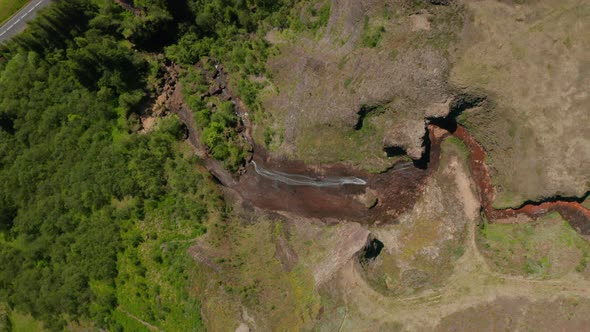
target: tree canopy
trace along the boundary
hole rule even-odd
[[[201,330],[198,295],[188,291],[188,281],[195,272],[186,251],[194,239],[205,232],[207,221],[223,215],[224,207],[213,181],[182,141],[182,125],[177,117],[169,116],[160,120],[155,130],[139,135],[133,128],[132,117],[153,94],[160,70],[169,61],[183,64],[185,78],[190,79],[190,67],[204,55],[216,58],[236,73],[240,92],[249,106],[256,107],[257,87],[245,79],[247,75],[263,73],[270,46],[258,34],[262,23],[279,26],[292,1],[248,0],[144,0],[124,1],[135,10],[131,11],[111,1],[57,1],[34,20],[26,31],[0,48],[0,267],[0,326],[11,329],[9,310],[30,313],[49,329],[60,330],[70,321],[90,321],[96,326],[114,330],[132,330],[133,314],[139,314],[151,324],[170,330]],[[243,159],[243,151],[234,143],[239,140],[232,129],[237,123],[232,103],[223,103],[213,111],[200,101],[192,104],[203,131],[202,138],[214,157],[225,160],[231,169]],[[199,91],[188,91],[185,96],[190,105]]]

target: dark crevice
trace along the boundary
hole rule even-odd
[[[392,147],[387,147],[383,149],[386,153],[387,155],[387,157],[394,157],[405,156],[406,154],[406,152],[404,148],[403,147],[395,146],[390,146]]]
[[[359,130],[363,127],[366,117],[371,115],[375,115],[381,112],[382,108],[378,106],[367,106],[365,105],[361,107],[361,108],[357,113],[358,117],[357,122],[354,127],[355,130]]]
[[[189,139],[190,134],[188,126],[184,123],[181,123],[180,132],[181,137],[184,141],[185,140]]]
[[[422,140],[422,147],[425,149],[420,159],[416,160],[412,160],[414,167],[424,170],[428,168],[428,165],[430,161],[430,156],[431,146],[430,135],[427,127],[425,133]],[[382,149],[387,155],[387,157],[395,157],[406,156],[407,154],[406,150],[402,147],[398,146],[392,146]]]
[[[450,0],[427,0],[431,3],[430,4],[434,5],[443,6],[447,6],[451,4],[453,2]]]
[[[486,97],[480,95],[466,94],[458,94],[453,100],[449,106],[450,110],[449,114],[445,117],[437,118],[433,118],[429,119],[429,122],[452,133],[456,131],[458,123],[457,122],[457,118],[460,114],[466,110],[479,106],[486,100]]]
[[[425,133],[423,137],[422,143],[422,147],[424,147],[424,151],[420,159],[412,161],[415,167],[421,169],[426,170],[430,161],[431,144],[429,130],[428,132],[428,128],[426,128]]]
[[[221,182],[221,181],[214,173],[210,171],[211,177],[213,181],[216,185],[223,186],[225,185]]]
[[[590,195],[590,190],[583,195],[578,197],[574,196],[566,196],[556,195],[544,198],[536,201],[534,200],[527,200],[523,202],[523,203],[516,207],[512,207],[512,209],[517,210],[529,205],[533,206],[537,206],[546,203],[560,202],[583,203]]]
[[[361,253],[359,259],[362,264],[370,262],[374,260],[378,257],[385,245],[380,241],[372,236],[370,236],[367,243]]]
[[[458,125],[457,121],[457,117],[464,111],[481,105],[486,99],[484,96],[464,93],[456,96],[449,105],[450,110],[448,115],[445,117],[428,119],[430,124],[431,123],[452,133],[456,131]],[[414,166],[419,169],[426,170],[430,161],[431,147],[430,135],[428,129],[426,128],[422,141],[422,145],[424,151],[420,159],[413,161]],[[355,127],[356,130],[362,128],[363,122],[366,117],[377,109],[376,107],[363,107],[358,113],[359,119]],[[401,146],[392,146],[384,148],[385,151],[388,157],[393,157],[406,155],[406,151]]]

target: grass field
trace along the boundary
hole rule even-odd
[[[2,24],[11,17],[15,13],[30,1],[31,0],[0,0],[0,24]]]
[[[504,273],[544,279],[557,277],[575,271],[583,273],[586,269],[590,248],[587,242],[557,213],[550,213],[534,223],[516,225],[486,224],[480,230],[478,239],[481,246],[483,254],[499,272]]]

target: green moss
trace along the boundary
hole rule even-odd
[[[362,165],[362,167],[371,171],[378,172],[383,170],[393,163],[394,158],[388,158],[382,148],[383,128],[377,117],[373,119],[366,119],[361,129],[355,130],[344,125],[334,124],[330,126],[318,126],[317,130],[310,129],[305,131],[297,138],[297,145],[300,157],[305,160],[311,162],[332,162],[347,161]]]
[[[443,153],[447,154],[449,149],[455,149],[455,151],[459,152],[459,154],[463,161],[465,162],[468,160],[470,152],[467,146],[459,139],[453,136],[447,138],[443,141],[442,146]]]
[[[548,278],[565,274],[574,271],[580,272],[585,270],[590,246],[575,230],[556,213],[550,213],[536,222],[525,224],[492,224],[484,223],[479,231],[479,242],[484,254],[500,271],[515,274],[522,274],[538,278]]]
[[[370,26],[369,21],[369,17],[365,16],[362,35],[362,45],[365,47],[374,48],[378,46],[382,38],[382,34],[385,32],[385,28],[381,25],[374,27]]]
[[[546,256],[539,259],[535,259],[527,258],[524,268],[524,273],[530,276],[534,276],[539,277],[548,274],[550,266],[549,260]]]
[[[347,78],[344,82],[344,87],[347,88],[349,87],[352,81],[352,77]]]

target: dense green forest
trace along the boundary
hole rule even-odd
[[[186,251],[196,238],[206,232],[208,226],[223,222],[225,207],[215,185],[187,144],[182,142],[183,126],[175,115],[162,118],[154,130],[146,134],[137,134],[132,120],[142,105],[153,99],[165,65],[172,63],[182,64],[184,81],[194,79],[193,64],[206,55],[228,66],[245,103],[258,110],[257,93],[260,87],[246,79],[247,75],[263,73],[270,47],[261,36],[269,29],[297,23],[287,19],[294,0],[252,0],[144,0],[126,1],[134,11],[107,0],[57,1],[36,18],[25,32],[0,48],[0,267],[0,329],[11,330],[10,312],[28,313],[52,330],[61,330],[72,324],[84,324],[111,330],[134,330],[143,328],[136,317],[165,330],[202,330],[198,294],[189,290],[189,285],[198,273]],[[226,165],[233,170],[243,156],[233,146],[225,146],[227,131],[222,128],[235,125],[231,105],[224,105],[217,111],[208,110],[195,89],[185,91],[187,101],[199,117],[205,141],[217,159],[233,159]]]

